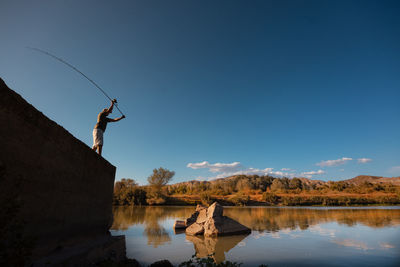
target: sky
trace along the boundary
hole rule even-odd
[[[0,76],[9,86],[46,115],[88,145],[92,147],[92,132],[98,113],[109,105],[109,100],[81,75],[52,58],[25,48],[29,46],[46,50],[74,65],[103,88],[110,96],[117,99],[126,119],[108,125],[104,139],[103,156],[117,168],[116,179],[131,178],[144,185],[154,168],[163,167],[176,172],[172,182],[192,180],[210,180],[235,174],[252,174],[308,178],[326,180],[344,180],[361,174],[391,177],[400,175],[400,106],[400,3],[396,1],[252,1],[120,1],[0,0]],[[110,118],[120,117],[115,109]]]

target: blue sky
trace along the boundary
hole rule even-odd
[[[92,145],[92,131],[98,112],[109,104],[107,99],[83,77],[54,59],[24,48],[30,46],[47,50],[68,61],[94,80],[112,96],[116,98],[127,119],[108,126],[105,136],[103,156],[117,167],[117,180],[129,176],[144,185],[153,168],[162,166],[175,171],[174,182],[195,179],[207,179],[239,173],[251,173],[309,177],[326,180],[348,179],[360,174],[391,176],[400,176],[399,106],[400,88],[400,4],[396,1],[53,1],[17,1],[1,0],[0,5],[0,75],[8,85],[41,111],[88,145]],[[116,110],[111,117],[120,116]]]

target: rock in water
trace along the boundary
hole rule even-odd
[[[207,209],[207,208],[201,205],[197,205],[196,207],[196,211],[190,216],[192,217],[187,218],[185,221],[186,227],[188,227],[192,224],[197,221],[197,219],[201,210]]]
[[[196,211],[200,211],[201,210],[206,209],[208,208],[202,205],[198,204],[196,207]]]
[[[191,235],[199,235],[204,233],[204,228],[203,224],[198,224],[197,222],[190,225],[190,226],[186,228],[186,234]]]
[[[184,229],[186,228],[186,224],[185,221],[177,220],[174,224],[173,228],[176,229]]]
[[[228,217],[224,216],[220,216],[218,217],[214,217],[208,218],[204,226],[204,235],[207,236],[215,236],[228,235],[249,234],[251,231],[251,229]]]
[[[181,229],[182,229],[186,226],[186,231],[185,231],[187,235],[203,235],[208,236],[231,235],[246,234],[251,233],[251,229],[230,218],[223,215],[223,207],[216,202],[208,208],[203,207],[199,205],[197,206],[196,211],[190,218],[186,219],[185,224],[182,223],[182,221],[176,221],[174,228],[178,229],[177,226],[182,226]],[[191,222],[190,224],[187,222]]]
[[[206,222],[207,218],[207,209],[203,209],[199,211],[199,214],[197,218],[196,223],[200,224],[204,224]]]
[[[216,202],[214,202],[207,210],[207,217],[209,218],[222,217],[223,213],[223,207]]]
[[[173,228],[176,229],[185,229],[191,225],[198,220],[198,216],[199,216],[201,212],[201,220],[199,220],[203,223],[205,222],[207,218],[206,216],[207,212],[207,208],[201,205],[197,205],[196,210],[189,218],[185,219],[185,221],[181,221],[179,220],[175,221]]]

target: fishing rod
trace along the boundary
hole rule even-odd
[[[115,103],[114,105],[118,110],[121,114],[123,116],[125,116],[119,108],[117,104],[117,103],[116,99],[111,99],[105,91],[97,84],[91,79],[78,69],[72,65],[61,58],[58,57],[44,50],[37,48],[31,47],[27,47],[25,48],[29,49],[42,53],[55,59],[61,62],[74,70],[80,74],[84,77],[90,82],[97,88],[111,101]]]

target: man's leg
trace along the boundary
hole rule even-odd
[[[101,155],[102,153],[102,145],[98,145],[98,154]]]
[[[97,142],[96,144],[97,136],[97,131],[95,128],[92,133],[93,137],[93,143],[92,150],[96,151],[97,149]]]

